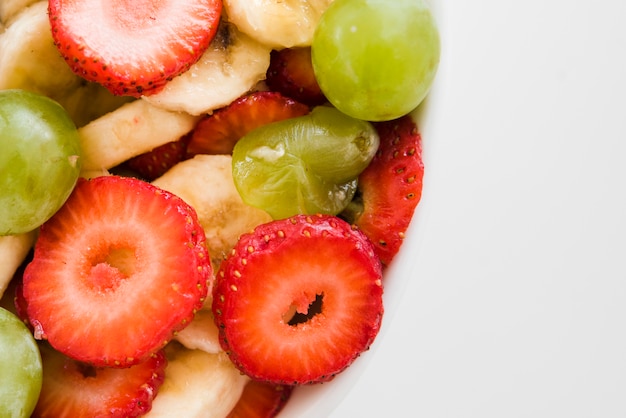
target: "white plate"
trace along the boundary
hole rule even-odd
[[[626,417],[626,108],[626,2],[619,0],[576,2],[561,0],[480,0],[470,1],[432,0],[437,5],[444,50],[436,84],[429,99],[424,128],[426,175],[420,210],[387,286],[388,314],[375,346],[334,382],[313,388],[304,400],[297,399],[284,417],[378,417],[387,415],[431,418]]]

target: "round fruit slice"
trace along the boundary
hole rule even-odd
[[[64,206],[42,227],[35,247],[33,261],[27,266],[23,280],[23,291],[28,317],[37,338],[47,339],[53,347],[74,359],[97,366],[125,367],[143,361],[167,343],[175,332],[188,324],[202,304],[212,284],[212,272],[205,244],[205,235],[192,208],[177,196],[137,179],[107,176],[88,180],[80,179],[76,188]]]
[[[100,83],[115,94],[139,97],[160,90],[171,79],[184,72],[199,59],[216,34],[222,10],[222,2],[218,0],[169,0],[165,1],[147,0],[138,2],[118,0],[113,1],[91,0],[49,0],[49,14],[53,38],[58,50],[74,72],[90,81]]]
[[[61,417],[84,418],[102,417],[117,418],[133,418],[143,416],[151,409],[152,403],[164,381],[167,359],[163,350],[159,350],[145,361],[127,368],[93,367],[71,359],[51,348],[48,344],[42,343],[40,347],[44,366],[44,375],[42,389],[33,417]]]
[[[212,308],[220,334],[220,342],[236,366],[244,373],[257,380],[290,385],[328,381],[351,364],[358,355],[370,346],[378,332],[383,314],[381,272],[381,265],[370,242],[360,231],[352,229],[347,222],[330,215],[297,216],[261,225],[251,233],[242,236],[228,259],[222,262],[217,277]]]
[[[262,0],[251,1],[247,0],[224,0],[224,7],[229,20],[239,27],[243,32],[265,44],[277,49],[286,47],[311,45],[314,30],[322,14],[333,0],[292,0],[288,1]]]

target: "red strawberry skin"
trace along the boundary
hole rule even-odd
[[[415,123],[409,115],[395,120],[375,123],[374,125],[380,137],[379,150],[370,164],[359,176],[359,189],[362,197],[363,211],[353,222],[373,241],[375,249],[383,264],[388,265],[398,252],[415,210],[421,198],[424,172],[424,166],[422,158],[421,136]]]
[[[238,402],[226,418],[273,418],[281,411],[286,403],[289,399],[293,390],[293,386],[279,385],[252,380],[250,380],[246,385]]]
[[[203,231],[192,208],[176,196],[138,179],[113,176],[106,176],[87,180],[81,179],[65,204],[41,229],[35,246],[33,260],[26,266],[22,289],[28,317],[36,338],[47,339],[54,348],[79,361],[97,366],[124,367],[144,361],[171,339],[174,332],[186,326],[203,303],[212,285],[212,272]]]
[[[162,349],[150,356],[146,361],[127,368],[96,368],[73,360],[56,351],[47,344],[41,342],[40,347],[44,367],[42,388],[38,402],[31,418],[129,418],[143,416],[152,409],[152,402],[164,380],[167,361]]]
[[[144,153],[132,158],[123,164],[126,167],[138,175],[143,179],[147,181],[152,181],[161,176],[176,164],[186,159],[187,147],[190,138],[189,134],[178,140],[164,144],[148,152]]]
[[[159,91],[169,80],[185,71],[198,60],[215,36],[221,15],[222,0],[169,0],[163,1],[151,0],[139,2],[116,0],[105,2],[101,0],[50,0],[48,10],[54,42],[63,57],[74,72],[85,79],[102,84],[114,94],[138,97]]]
[[[222,346],[236,366],[244,373],[256,380],[285,385],[307,384],[328,381],[351,364],[363,351],[368,349],[378,333],[383,314],[381,265],[368,239],[360,232],[341,219],[328,215],[311,216],[298,215],[261,225],[251,233],[242,236],[230,255],[221,265],[217,276],[212,307]]]
[[[187,150],[189,157],[199,154],[231,154],[235,144],[239,139],[252,130],[267,124],[294,117],[302,116],[310,112],[310,107],[286,97],[277,92],[265,91],[258,91],[243,96],[224,108],[218,110],[200,121],[192,133]]]
[[[272,50],[270,57],[270,63],[266,75],[266,83],[271,90],[279,92],[286,96],[308,105],[313,106],[324,104],[327,100],[318,84],[313,70],[310,47],[302,47],[298,48],[288,48],[280,50]]]

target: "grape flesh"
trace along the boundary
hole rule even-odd
[[[440,57],[440,37],[434,18],[426,0],[335,0],[323,14],[314,34],[311,52],[314,71],[319,85],[330,102],[341,111],[353,117],[371,121],[379,121],[395,119],[412,111],[421,103],[427,94],[435,77]]]
[[[31,333],[22,321],[15,315],[4,308],[0,308],[0,383],[0,415],[4,417],[19,418],[29,418],[36,405],[42,387],[42,363],[39,349]]]
[[[352,118],[331,107],[316,107],[310,114],[266,125],[249,133],[237,142],[233,151],[233,177],[237,188],[245,203],[266,210],[275,220],[298,214],[338,214],[348,205],[356,192],[358,176],[370,162],[378,148],[379,138],[373,126],[368,122]]]
[[[81,163],[81,155],[78,132],[73,122],[67,113],[59,104],[44,96],[20,90],[2,90],[0,97],[0,235],[6,235],[22,233],[36,229],[54,214],[65,201],[73,189],[79,175]]]

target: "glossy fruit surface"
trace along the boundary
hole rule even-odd
[[[168,81],[188,70],[201,56],[216,34],[222,10],[222,1],[218,0],[145,0],[139,1],[117,0],[103,2],[99,0],[50,0],[48,8],[53,39],[60,53],[74,72],[87,80],[102,84],[114,94],[138,97],[160,91]]]
[[[406,115],[396,120],[373,123],[380,137],[380,145],[375,157],[367,168],[359,176],[359,192],[341,216],[352,222],[372,241],[377,254],[385,266],[389,265],[401,246],[415,210],[421,198],[424,170],[422,155],[421,137],[416,124],[410,116]]]
[[[48,341],[52,347],[71,358],[98,367],[125,367],[140,363],[152,355],[192,320],[196,311],[202,307],[213,281],[204,232],[198,221],[195,210],[177,196],[142,180],[111,175],[79,180],[72,194],[60,210],[40,228],[32,260],[24,271],[22,290],[29,322],[33,325],[35,336]]]
[[[384,312],[383,301],[382,268],[369,239],[345,221],[330,215],[299,215],[257,226],[251,233],[243,234],[231,253],[222,263],[217,274],[212,308],[222,347],[239,370],[253,379],[283,385],[297,385],[319,383],[329,381],[351,364],[364,351],[368,349],[378,334]]]
[[[370,123],[352,118],[331,107],[316,107],[310,114],[266,125],[251,132],[238,141],[233,150],[233,177],[237,188],[246,203],[263,209],[276,219],[298,214],[312,214],[316,213],[337,214],[349,203],[356,190],[356,179],[373,158],[379,143],[378,135]]]
[[[198,154],[232,154],[235,143],[249,132],[266,124],[304,115],[309,113],[310,109],[307,105],[296,101],[275,91],[257,91],[245,95],[237,99],[225,107],[219,109],[198,122],[191,135],[191,139],[187,148],[187,155],[191,157]]]
[[[69,196],[78,178],[81,164],[81,153],[77,129],[65,110],[57,103],[43,96],[20,90],[5,90],[0,92],[0,174],[0,235],[23,233],[37,228],[57,211]]]
[[[0,415],[4,417],[26,418],[30,416],[37,402],[42,384],[42,365],[40,353],[34,338],[23,322],[16,316],[4,308],[0,308]]]
[[[43,382],[40,396],[32,418],[54,417],[89,418],[99,417],[114,418],[136,418],[144,415],[151,410],[153,400],[158,396],[160,388],[164,381],[167,362],[164,351],[160,350],[141,363],[126,368],[96,367],[76,361],[55,350],[46,343],[41,343],[40,347],[44,370]]]
[[[440,40],[437,27],[427,2],[423,0],[336,0],[331,4],[322,17],[316,30],[312,46],[312,61],[315,74],[321,89],[332,104],[345,113],[364,120],[377,121],[394,119],[410,112],[418,106],[426,95],[434,79],[439,62]]]

